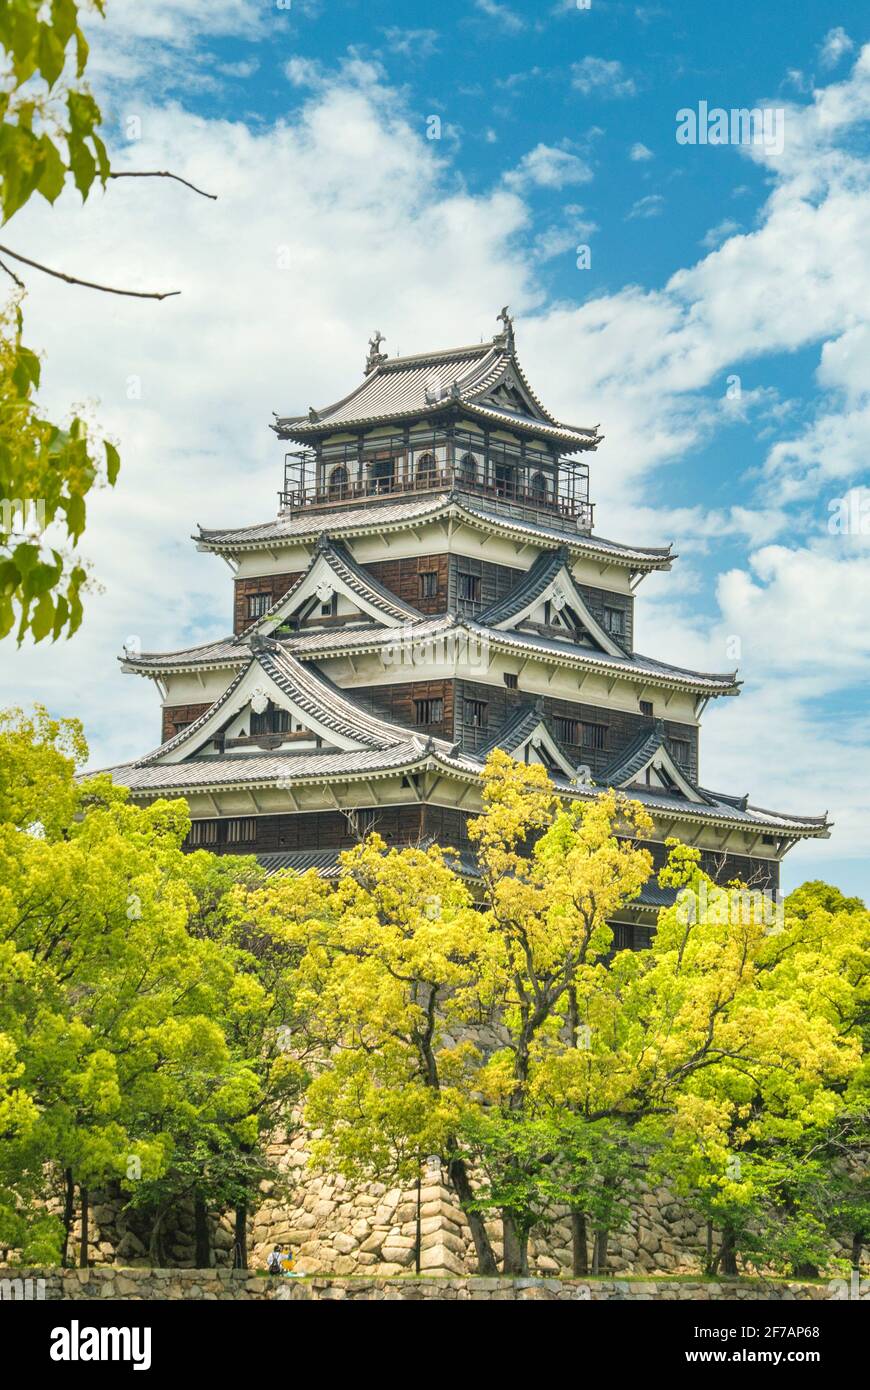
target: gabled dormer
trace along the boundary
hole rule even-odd
[[[357,564],[347,547],[323,533],[319,538],[308,568],[291,587],[259,619],[252,630],[263,636],[281,635],[316,626],[324,627],[344,624],[361,623],[392,627],[422,619],[422,613],[387,589]]]
[[[593,614],[571,572],[568,551],[563,548],[555,551],[542,553],[531,567],[524,579],[503,598],[482,611],[477,620],[480,624],[498,630],[532,631],[563,640],[569,640],[615,657],[625,656],[626,650]]]

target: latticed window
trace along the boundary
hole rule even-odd
[[[653,701],[641,700],[640,699],[639,706],[641,714],[648,717],[652,717],[654,713]]]
[[[599,750],[603,750],[606,746],[606,738],[607,728],[605,724],[581,722],[581,741],[583,747]]]
[[[432,697],[415,700],[415,721],[418,726],[442,722],[444,713],[442,697]]]
[[[487,702],[479,700],[470,700],[465,700],[465,722],[467,726],[479,729],[485,729],[487,721]]]
[[[561,743],[576,745],[580,743],[580,724],[579,720],[563,717],[554,717],[553,724],[557,737]]]
[[[615,636],[623,636],[625,632],[625,615],[622,609],[618,609],[610,607],[605,607],[604,612],[604,626],[609,633]]]
[[[457,577],[459,601],[468,602],[479,602],[481,593],[481,578],[477,575],[460,572]]]
[[[691,745],[687,740],[676,738],[671,738],[667,740],[667,747],[678,766],[684,769],[689,769],[691,760]]]
[[[252,735],[263,734],[272,734],[291,731],[291,717],[290,712],[270,704],[266,710],[259,713],[251,711],[250,731]]]
[[[270,592],[255,593],[248,596],[248,617],[254,619],[262,616],[267,612],[271,605],[272,599]]]
[[[228,820],[226,838],[228,843],[232,844],[243,843],[253,843],[256,839],[256,818],[237,818]]]
[[[188,838],[189,844],[197,846],[213,845],[218,843],[218,821],[192,821]]]
[[[518,675],[513,673],[506,673],[504,675],[504,684],[509,689],[518,689]]]
[[[423,571],[419,573],[420,587],[420,598],[433,598],[437,596],[438,592],[438,571]]]

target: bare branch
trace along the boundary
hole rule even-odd
[[[201,196],[213,200],[217,200],[218,195],[213,195],[202,190],[184,178],[168,171],[111,171],[107,177],[114,179],[123,178],[167,178],[179,182]]]
[[[13,281],[20,289],[25,289],[26,287],[23,282],[4,262],[0,261],[0,267]]]
[[[121,296],[160,300],[179,295],[181,291],[161,292],[142,292],[115,288],[78,278],[48,267],[13,251],[7,246],[0,245],[0,251],[18,261],[67,283]]]

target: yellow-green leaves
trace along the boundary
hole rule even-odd
[[[15,630],[19,644],[28,633],[34,641],[72,635],[82,620],[82,594],[88,579],[86,567],[77,559],[75,548],[86,526],[88,493],[101,484],[115,485],[120,458],[113,443],[94,439],[90,426],[75,416],[65,430],[42,417],[33,395],[40,378],[39,358],[21,342],[21,314],[17,308],[0,316],[0,639]]]
[[[0,104],[0,185],[3,219],[6,223],[37,191],[49,202],[55,202],[69,173],[84,199],[96,178],[104,185],[110,171],[105,148],[98,134],[101,114],[92,96],[81,84],[87,60],[88,46],[79,25],[80,5],[74,0],[53,0],[49,8],[40,0],[5,0],[0,6],[0,44],[6,53],[11,81]],[[93,6],[102,14],[102,3]]]

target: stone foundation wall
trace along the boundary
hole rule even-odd
[[[276,1244],[292,1245],[298,1272],[308,1275],[383,1277],[415,1273],[418,1211],[418,1190],[376,1183],[353,1185],[342,1176],[314,1171],[309,1164],[310,1136],[300,1129],[273,1146],[269,1153],[279,1171],[278,1181],[261,1184],[261,1199],[248,1222],[248,1261],[250,1270],[265,1270],[268,1254]],[[607,1272],[623,1275],[699,1274],[705,1257],[706,1229],[702,1220],[663,1187],[643,1189],[624,1229],[610,1234]],[[176,1213],[174,1226],[164,1233],[163,1260],[148,1253],[147,1234],[135,1212],[125,1213],[119,1203],[95,1193],[90,1215],[90,1260],[95,1266],[117,1263],[134,1266],[165,1263],[184,1269],[195,1265],[193,1208]],[[445,1277],[475,1274],[476,1262],[467,1221],[438,1170],[424,1178],[419,1194],[420,1273]],[[571,1276],[572,1265],[570,1222],[558,1219],[532,1233],[529,1250],[530,1273],[539,1277]],[[213,1265],[220,1270],[232,1266],[234,1237],[231,1215],[209,1217]],[[497,1258],[501,1257],[501,1224],[497,1219],[487,1225]],[[77,1252],[79,1231],[73,1232]]]
[[[848,1296],[839,1286],[790,1281],[679,1281],[665,1277],[645,1280],[594,1279],[587,1282],[554,1279],[366,1277],[354,1278],[271,1279],[233,1270],[125,1269],[106,1267],[87,1270],[11,1269],[0,1275],[0,1301],[28,1295],[5,1283],[4,1276],[19,1282],[30,1297],[41,1297],[48,1301],[91,1301],[104,1299],[140,1301],[185,1300],[201,1301],[248,1300],[264,1301],[353,1300],[419,1301],[425,1299],[455,1301],[626,1301],[630,1300],[699,1301],[825,1301]],[[870,1280],[861,1284],[860,1298],[870,1301]]]

